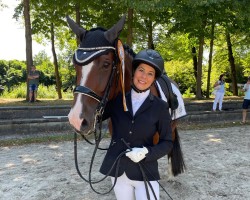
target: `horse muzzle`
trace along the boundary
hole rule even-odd
[[[83,119],[80,129],[79,133],[85,136],[91,135],[94,131],[93,128],[92,124],[91,126],[90,124],[87,120]]]
[[[72,124],[71,126],[76,130],[74,131],[81,135],[85,136],[89,136],[90,135],[94,132],[93,128],[92,128],[89,126],[88,126],[86,121],[84,119],[81,126],[80,125],[80,130],[75,128]]]

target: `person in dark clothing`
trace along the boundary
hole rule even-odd
[[[114,185],[116,173],[116,166],[109,172],[119,155],[126,151],[125,155],[121,157],[117,174],[118,178],[114,189],[117,200],[140,200],[147,199],[146,189],[140,165],[143,169],[147,178],[152,186],[153,191],[149,188],[150,199],[155,199],[154,194],[159,200],[159,185],[158,181],[160,177],[157,160],[168,154],[171,150],[173,145],[172,141],[169,108],[168,103],[150,93],[150,87],[154,82],[162,73],[164,66],[164,62],[160,54],[156,50],[148,49],[139,52],[135,57],[133,61],[133,68],[134,72],[131,91],[127,93],[125,97],[128,110],[124,111],[122,94],[118,95],[114,100],[108,102],[103,115],[103,120],[110,117],[112,122],[112,139],[108,150],[100,169],[100,172],[105,175],[109,174]],[[153,136],[157,131],[159,134],[159,142],[155,146],[153,143]]]
[[[246,123],[247,113],[248,108],[250,104],[250,77],[248,77],[247,81],[244,85],[243,89],[242,90],[245,94],[242,106],[243,109],[242,114],[242,121],[239,123],[244,124]]]

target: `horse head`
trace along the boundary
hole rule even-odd
[[[68,116],[70,124],[79,132],[84,135],[87,135],[91,133],[95,125],[97,107],[100,107],[104,100],[110,99],[116,90],[108,87],[116,82],[117,82],[117,72],[113,70],[116,69],[116,54],[115,56],[116,51],[115,44],[124,25],[125,21],[125,15],[111,28],[107,30],[100,28],[96,28],[88,30],[84,29],[74,22],[71,18],[67,16],[67,21],[69,26],[76,35],[80,41],[79,47],[75,52],[73,56],[73,62],[75,66],[77,78],[76,85],[74,92],[74,101]]]

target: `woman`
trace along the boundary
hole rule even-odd
[[[224,74],[221,74],[218,81],[214,84],[214,87],[216,91],[215,93],[215,97],[213,105],[213,111],[216,111],[217,104],[219,101],[219,111],[222,111],[222,104],[225,92],[225,87]]]
[[[122,95],[118,95],[117,98],[107,104],[103,117],[103,119],[111,118],[112,124],[112,137],[110,145],[101,167],[100,172],[106,175],[110,175],[114,185],[116,175],[118,177],[114,189],[117,200],[140,200],[147,199],[146,189],[142,172],[144,172],[152,187],[153,191],[149,188],[150,199],[155,199],[155,194],[157,199],[159,199],[159,185],[157,181],[160,179],[157,160],[170,152],[172,148],[172,144],[170,118],[168,104],[159,98],[151,94],[150,87],[154,82],[162,73],[164,66],[164,61],[158,52],[149,48],[148,50],[143,50],[136,55],[133,61],[133,66],[134,72],[131,91],[126,94],[126,103],[128,107],[128,111],[124,111],[122,99]],[[153,135],[157,132],[159,133],[159,144],[153,145]],[[123,154],[118,165],[115,160]],[[120,166],[116,173],[116,165]],[[115,162],[115,167],[111,167]]]

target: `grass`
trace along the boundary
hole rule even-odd
[[[194,98],[185,98],[184,101],[186,103],[200,103],[209,102],[213,102],[214,100],[214,96],[213,98],[211,97],[209,98],[198,99]],[[224,96],[223,102],[224,101],[243,101],[243,97],[241,96]]]
[[[40,105],[38,106],[56,105],[71,105],[73,104],[73,100],[71,99],[38,99],[38,101],[34,103],[30,103],[25,100],[26,99],[20,98],[16,99],[0,98],[0,106],[35,106]],[[184,101],[186,103],[192,103],[192,102],[196,103],[213,102],[214,98],[205,99],[207,98],[202,99],[190,98],[185,98]],[[225,98],[224,96],[224,101],[242,101],[243,99],[243,97],[233,96],[226,96]]]
[[[24,99],[14,99],[0,98],[0,105],[1,107],[8,106],[40,106],[57,105],[72,105],[73,101],[72,99],[38,99],[37,102],[31,103],[30,103]]]

